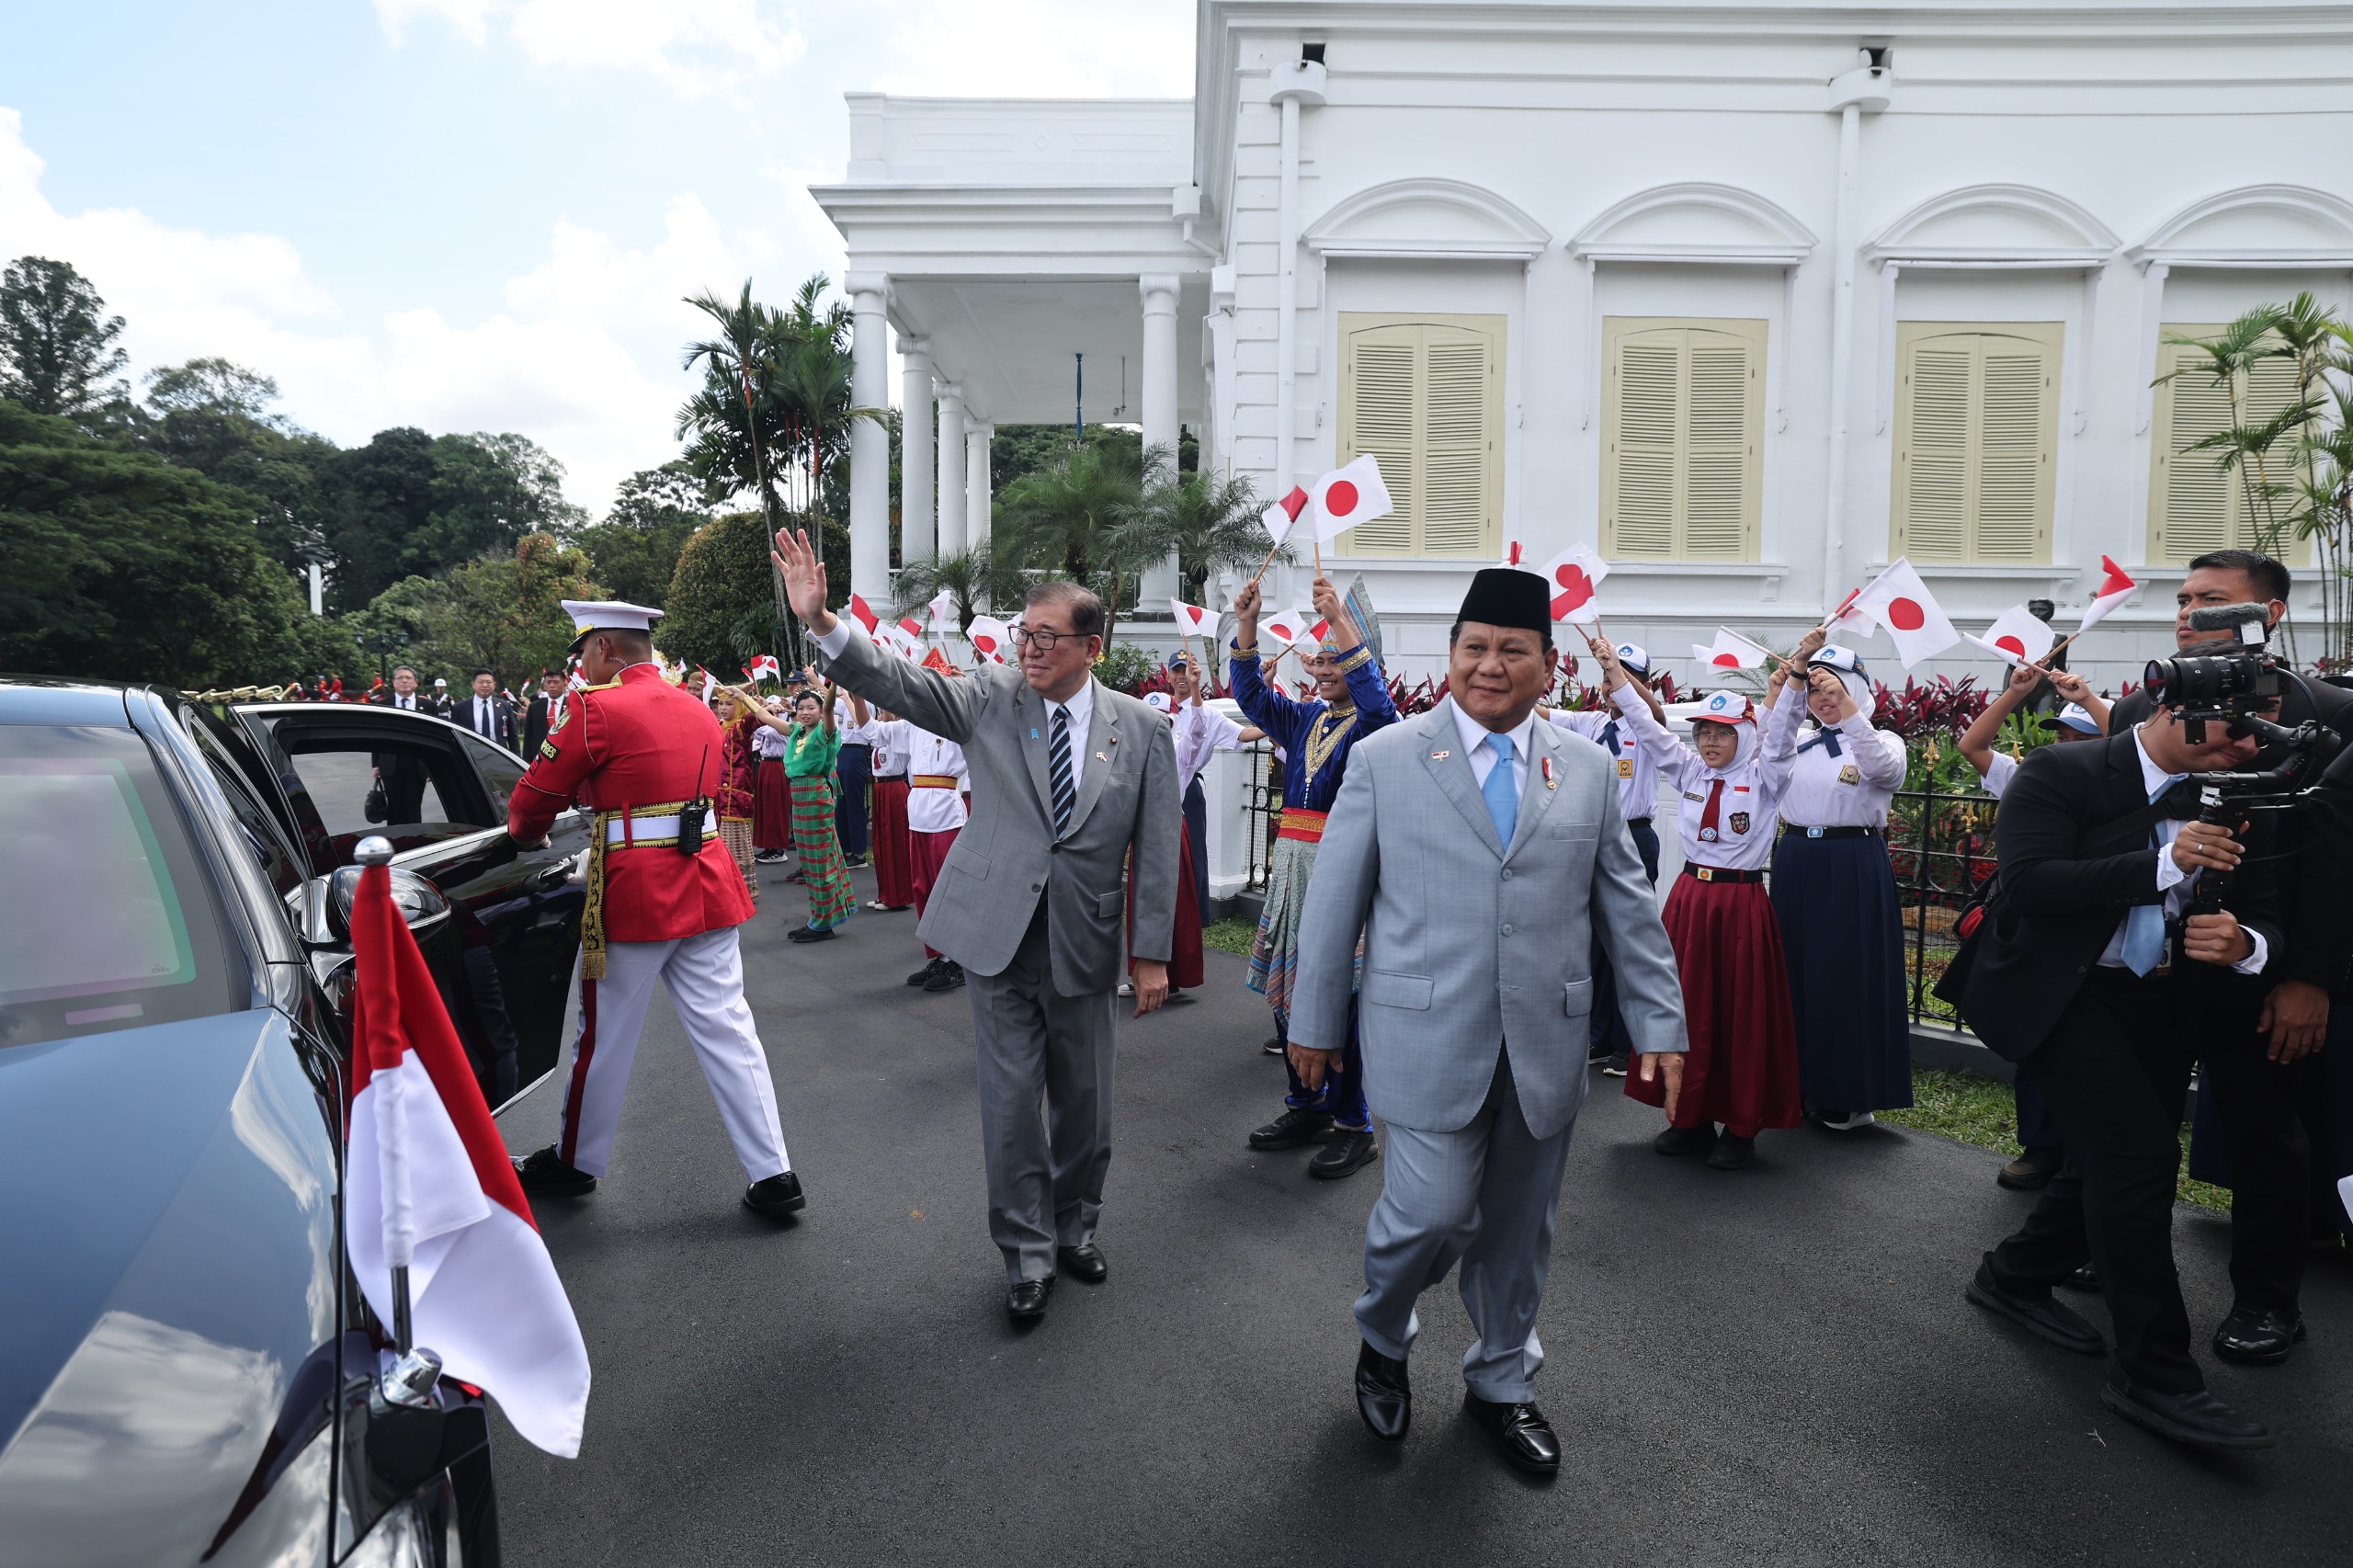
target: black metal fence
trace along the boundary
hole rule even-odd
[[[1247,770],[1245,786],[1245,890],[1263,891],[1267,884],[1271,848],[1279,824],[1282,789],[1281,769],[1269,744],[1260,740],[1244,748]]]
[[[1995,869],[1994,836],[1995,798],[1979,789],[1940,790],[1932,785],[1925,790],[1898,791],[1893,801],[1888,836],[1890,855],[1897,883],[1904,937],[1909,1013],[1913,1021],[1959,1026],[1953,1010],[1931,993],[1960,944],[1955,924],[1961,911]]]

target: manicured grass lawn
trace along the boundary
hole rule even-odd
[[[1204,947],[1247,957],[1251,949],[1256,927],[1256,922],[1239,919],[1226,919],[1206,926],[1203,931]]]
[[[1915,1103],[1911,1108],[1879,1112],[1881,1120],[1942,1136],[2013,1157],[2023,1152],[2015,1136],[2015,1108],[2009,1085],[1957,1072],[1919,1070],[1914,1075]],[[2177,1178],[2177,1199],[2221,1213],[2229,1211],[2229,1190],[2189,1179],[2186,1174]],[[2181,1131],[2184,1172],[2188,1162],[2188,1129]]]

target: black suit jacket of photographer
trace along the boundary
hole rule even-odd
[[[2045,1043],[2131,907],[2163,901],[2155,884],[2160,850],[2150,846],[2147,821],[2131,822],[2148,805],[2137,748],[2131,730],[2122,727],[2103,742],[2042,747],[2027,757],[2002,800],[1996,821],[2000,883],[1958,1002],[1965,1021],[1988,1047],[2012,1062],[2025,1061]],[[2244,977],[2218,966],[2198,964],[2198,1001],[2245,1008],[2249,1025],[2285,954],[2274,861],[2264,858],[2272,835],[2260,818],[2245,840],[2248,853],[2222,901],[2243,926],[2262,932],[2271,955],[2263,977]]]
[[[2272,819],[2279,854],[2278,892],[2293,943],[2284,960],[2275,959],[2265,971],[2268,981],[2300,980],[2326,989],[2336,1002],[2353,1002],[2353,900],[2347,896],[2347,882],[2353,881],[2353,812],[2340,824],[2309,809]],[[2290,728],[2313,719],[2353,744],[2353,692],[2306,677],[2302,683],[2285,681],[2278,722]],[[2123,698],[2111,710],[2110,728],[2119,733],[2150,717],[2154,706],[2145,687]],[[2266,769],[2280,765],[2280,747],[2268,744],[2251,766]]]

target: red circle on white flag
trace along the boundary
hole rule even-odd
[[[996,639],[984,633],[976,636],[972,639],[974,646],[983,653],[994,654],[997,648]]]
[[[1925,610],[1919,603],[1907,597],[1897,597],[1889,604],[1886,618],[1890,624],[1899,631],[1908,631],[1919,630],[1925,623],[1926,617]]]
[[[2023,641],[2016,636],[2006,635],[1996,640],[1995,645],[1998,648],[2017,655],[2023,660],[2025,656]]]
[[[1713,656],[1712,665],[1716,667],[1739,667],[1739,660],[1737,654],[1729,653],[1722,653]]]
[[[1359,498],[1358,491],[1352,482],[1342,480],[1334,483],[1326,492],[1324,505],[1328,514],[1336,517],[1348,516],[1357,508]]]

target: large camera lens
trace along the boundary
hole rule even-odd
[[[2207,708],[2255,691],[2262,668],[2256,660],[2242,655],[2188,656],[2148,662],[2143,677],[2157,706]]]

